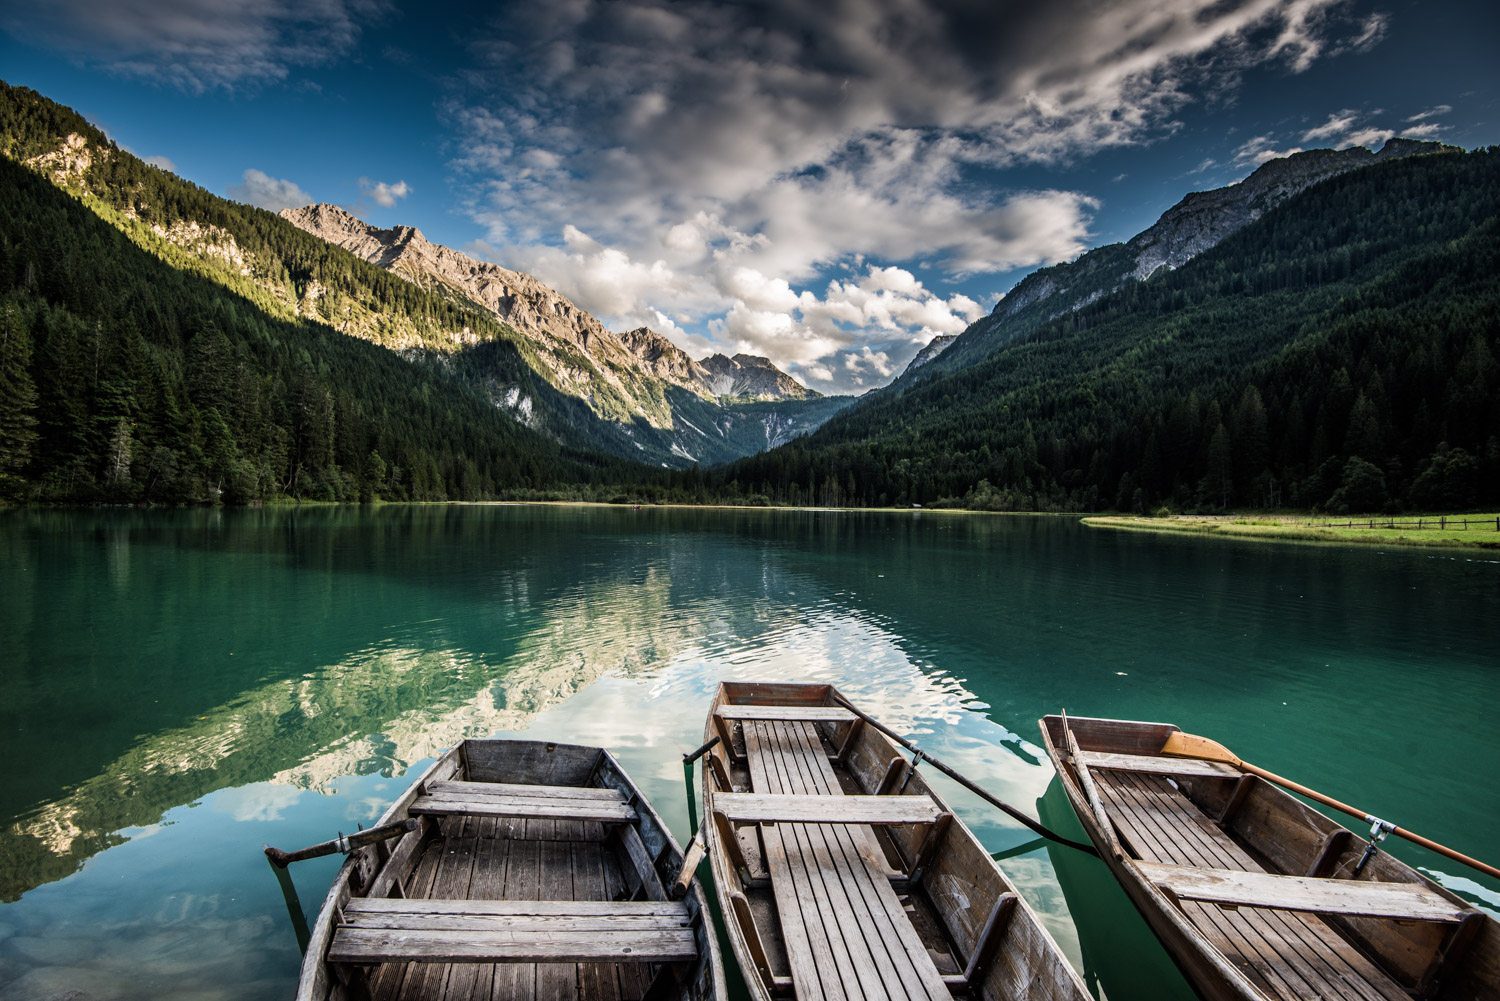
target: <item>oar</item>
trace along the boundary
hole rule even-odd
[[[914,767],[924,761],[988,803],[1005,813],[1039,836],[1099,858],[1099,851],[1092,845],[1086,845],[1058,834],[978,785],[972,780],[945,763],[922,750],[908,740],[864,712],[841,695],[835,694],[840,705],[861,719],[867,724],[912,753]]]
[[[291,863],[341,852],[347,854],[361,847],[400,836],[417,828],[419,824],[418,819],[413,818],[376,827],[348,836],[344,836],[292,852],[284,852],[269,845],[264,846],[264,852],[273,865],[283,869]]]
[[[1221,744],[1205,737],[1174,731],[1161,750],[1161,754],[1221,762],[1274,783],[1329,807],[1362,820],[1444,856],[1469,866],[1500,879],[1500,869],[1395,825],[1319,792],[1242,760]]]

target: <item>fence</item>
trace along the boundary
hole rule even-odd
[[[1299,520],[1295,522],[1313,527],[1343,528],[1441,530],[1456,528],[1466,531],[1472,526],[1478,526],[1479,531],[1490,530],[1500,533],[1500,516],[1479,518],[1464,516],[1439,516],[1403,520],[1396,517],[1336,520],[1315,519]]]

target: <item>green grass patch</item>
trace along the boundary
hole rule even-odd
[[[1278,541],[1317,541],[1321,542],[1500,549],[1500,531],[1497,527],[1497,513],[1388,515],[1326,517],[1302,515],[1172,515],[1160,517],[1120,516],[1093,516],[1082,519],[1090,527],[1173,533],[1227,536]]]

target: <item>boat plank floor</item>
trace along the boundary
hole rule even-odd
[[[1316,915],[1289,911],[1245,908],[1227,909],[1211,904],[1184,902],[1181,910],[1212,944],[1272,998],[1336,998],[1354,1001],[1405,1001],[1410,995]],[[1096,783],[1124,840],[1143,861],[1262,873],[1266,870],[1164,777],[1100,768],[1095,771]]]
[[[439,833],[429,842],[402,891],[409,898],[492,900],[586,900],[609,901],[628,896],[620,863],[600,823],[547,819],[510,819],[471,815],[441,817]],[[643,997],[659,964],[569,963],[453,963],[391,962],[372,969],[369,980],[373,1001],[554,1001],[581,998],[618,1001]]]
[[[803,999],[892,999],[918,998],[947,1001],[952,995],[920,942],[886,874],[884,855],[867,826],[784,823],[761,827],[797,996]],[[843,792],[812,724],[796,720],[746,721],[742,724],[753,790],[757,793],[839,795]]]

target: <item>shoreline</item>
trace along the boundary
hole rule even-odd
[[[1397,528],[1387,528],[1377,517],[1373,528],[1360,526],[1346,527],[1349,518],[1342,524],[1309,524],[1279,519],[1275,516],[1239,515],[1171,515],[1163,517],[1092,515],[1080,517],[1081,523],[1091,528],[1156,534],[1204,536],[1268,542],[1290,542],[1389,547],[1459,549],[1493,552],[1500,549],[1500,532],[1473,524],[1466,527],[1439,527],[1438,516],[1431,518],[1416,515],[1396,517]],[[1419,518],[1435,522],[1431,528],[1399,527]],[[1495,515],[1467,515],[1470,522],[1482,519],[1493,526]],[[1463,515],[1447,517],[1463,519]]]

